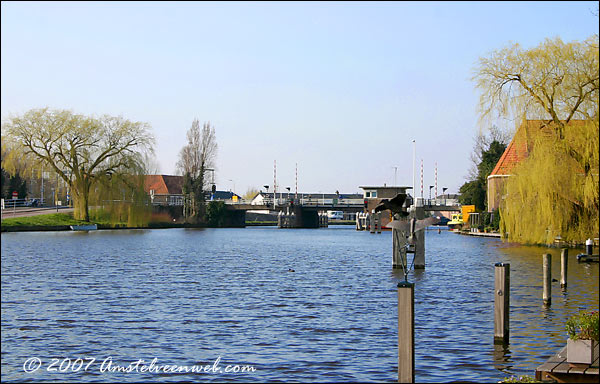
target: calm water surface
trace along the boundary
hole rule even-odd
[[[379,235],[356,231],[350,226],[333,226],[326,229],[287,230],[274,228],[127,230],[80,233],[67,232],[7,233],[1,235],[2,272],[1,369],[3,381],[301,381],[397,381],[397,310],[396,285],[403,277],[391,268],[392,239],[389,231]],[[568,291],[562,292],[558,283],[552,283],[553,305],[547,309],[542,305],[542,253],[551,252],[553,277],[560,279],[560,251],[534,247],[514,247],[495,239],[468,237],[437,230],[426,233],[426,270],[412,272],[408,280],[415,282],[416,350],[416,378],[417,382],[496,381],[511,375],[533,375],[535,368],[566,343],[564,324],[568,316],[582,309],[598,309],[598,264],[577,264],[574,250],[570,251]],[[497,261],[511,263],[511,344],[505,347],[493,345],[493,303],[494,265]],[[184,366],[213,364],[220,357],[219,365],[253,365],[255,373],[100,373],[100,363],[110,356],[114,364],[125,366],[140,359]],[[97,359],[85,372],[47,372],[51,358],[76,360],[79,356]],[[23,364],[31,357],[42,359],[43,367],[34,373],[24,373]]]

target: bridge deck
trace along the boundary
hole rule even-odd
[[[349,212],[360,212],[364,211],[364,204],[320,204],[316,203],[314,204],[306,203],[300,206],[305,209],[318,210],[329,210]],[[283,210],[290,206],[286,204],[277,205],[275,209],[273,207],[273,205],[255,205],[244,203],[232,203],[227,205],[233,209],[238,210]],[[460,212],[461,208],[460,206],[448,205],[424,205],[423,207],[425,211],[435,212],[450,211]]]

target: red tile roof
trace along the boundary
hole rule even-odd
[[[554,130],[554,123],[543,120],[526,120],[517,130],[513,138],[507,147],[503,154],[490,174],[490,176],[497,175],[510,175],[515,166],[521,161],[527,158],[532,149],[535,138],[540,135],[549,136],[553,134]],[[582,124],[584,120],[572,120],[566,125],[578,124]]]
[[[144,188],[147,193],[150,193],[150,190],[154,190],[154,194],[160,195],[161,194],[167,195],[168,194],[182,194],[183,176],[159,175],[146,175],[145,180],[145,186]]]

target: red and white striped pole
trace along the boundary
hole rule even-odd
[[[435,194],[434,198],[437,198],[438,194],[437,179],[437,161],[435,164]]]
[[[423,159],[421,159],[421,198],[423,198]]]

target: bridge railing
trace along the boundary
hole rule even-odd
[[[416,198],[416,206],[419,207],[443,206],[458,206],[460,205],[457,199],[450,199],[438,198],[434,199]]]
[[[365,202],[361,199],[336,199],[336,200],[329,198],[303,198],[295,199],[291,196],[289,198],[285,197],[277,197],[274,203],[278,206],[284,206],[288,205],[292,202],[297,205],[308,206],[331,207],[333,208],[338,207],[362,207]],[[244,199],[238,199],[237,201],[229,200],[224,200],[226,204],[237,205],[251,205],[253,201]],[[273,198],[265,198],[260,205],[273,206],[274,200]]]

